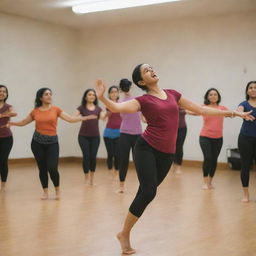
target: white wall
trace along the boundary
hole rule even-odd
[[[222,95],[222,104],[234,110],[244,98],[244,92],[247,81],[256,79],[256,37],[255,33],[256,17],[254,13],[245,14],[214,17],[194,18],[165,22],[141,24],[89,30],[84,30],[82,35],[83,53],[84,65],[86,72],[85,81],[91,85],[97,76],[103,78],[109,85],[117,83],[121,77],[131,78],[131,74],[134,66],[140,63],[149,63],[153,65],[160,76],[160,85],[164,88],[173,88],[181,92],[184,96],[198,103],[203,103],[203,95],[209,87],[216,87]],[[202,160],[202,154],[199,146],[198,137],[202,123],[201,118],[187,116],[188,133],[185,145],[184,159]],[[226,147],[237,147],[237,139],[241,122],[238,118],[231,120],[227,118],[225,122],[224,137],[224,144],[219,161],[226,162]],[[102,142],[99,156],[105,156],[105,150]],[[143,92],[135,91],[138,96]]]
[[[152,64],[160,74],[160,86],[164,88],[174,88],[181,92],[185,97],[202,104],[205,91],[212,86],[218,88],[223,96],[222,104],[233,109],[244,99],[244,91],[247,81],[256,79],[256,50],[256,36],[254,31],[256,26],[256,16],[252,13],[214,17],[190,18],[166,22],[158,22],[125,26],[108,27],[97,29],[77,31],[64,27],[31,20],[24,18],[0,14],[0,83],[8,85],[10,93],[9,103],[14,105],[19,115],[16,119],[20,120],[32,109],[36,90],[44,85],[53,89],[54,95],[54,103],[70,113],[79,105],[82,94],[86,88],[93,87],[96,78],[103,78],[108,85],[117,84],[121,78],[126,77],[130,79],[134,65],[144,62]],[[69,124],[59,121],[59,133],[61,149],[61,156],[81,156],[77,141],[77,135],[80,124]],[[198,136],[202,123],[200,117],[193,117],[187,116],[188,134],[185,144],[185,159],[201,160],[202,156],[198,141]],[[22,128],[13,128],[15,143],[11,154],[11,158],[31,157],[30,142],[34,126],[30,125]],[[225,162],[225,149],[229,146],[235,147],[241,123],[239,119],[227,119],[225,123],[223,148],[219,160]],[[104,144],[102,139],[98,157],[106,157]],[[141,91],[134,87],[134,95],[141,95]],[[101,122],[101,134],[104,128],[105,124]]]
[[[50,87],[53,91],[53,95],[54,103],[64,109],[66,112],[73,113],[75,108],[79,105],[80,99],[76,94],[77,88],[82,87],[77,76],[79,52],[77,48],[78,44],[78,32],[64,27],[39,22],[24,18],[1,14],[0,16],[0,84],[4,84],[8,87],[10,96],[8,102],[14,106],[19,115],[14,120],[20,120],[26,116],[32,109],[36,91],[42,87]],[[31,139],[34,128],[34,123],[24,127],[13,127],[14,143],[10,158],[17,158],[32,157],[30,146]],[[69,124],[59,121],[60,153],[61,156],[70,156],[80,153],[77,143],[77,136],[78,124]]]

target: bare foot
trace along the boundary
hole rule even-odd
[[[202,187],[203,190],[209,190],[209,188],[207,184],[203,184]]]
[[[212,184],[208,184],[209,189],[215,189],[215,188]]]
[[[173,172],[176,174],[179,174],[177,175],[184,173],[179,169],[177,169]]]
[[[124,188],[120,187],[117,191],[116,189],[116,193],[124,193]]]
[[[60,192],[56,192],[55,196],[55,200],[60,200]]]
[[[248,197],[244,197],[241,201],[241,202],[246,203],[248,203],[250,201]]]
[[[6,190],[6,182],[1,182],[1,185],[0,192],[5,192]]]
[[[126,235],[121,232],[117,234],[117,239],[119,240],[122,252],[122,254],[128,255],[135,254],[136,252],[136,250],[131,247],[130,242],[129,235],[130,234]]]
[[[118,180],[117,177],[118,179],[118,174],[117,176],[118,172],[119,171],[114,170],[113,172],[112,170],[112,180],[115,181],[113,180]]]
[[[41,195],[41,200],[47,200],[48,198],[48,193],[43,193],[42,197]]]

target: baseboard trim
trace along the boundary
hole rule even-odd
[[[30,164],[35,163],[35,159],[33,158],[12,158],[14,159],[9,159],[9,164]],[[60,157],[59,160],[60,163],[81,163],[82,161],[82,157],[75,157],[69,156],[71,157]],[[202,168],[202,161],[194,160],[183,160],[183,165],[186,166]],[[218,169],[230,170],[230,169],[227,163],[221,162],[219,162],[217,166]],[[104,158],[97,158],[97,162],[100,163],[106,163],[106,159]],[[130,165],[134,166],[134,165],[133,161],[130,161]]]
[[[183,165],[186,166],[196,167],[201,168],[202,166],[202,161],[194,160],[183,160]],[[230,170],[230,168],[227,163],[222,162],[218,162],[217,167],[217,169]]]

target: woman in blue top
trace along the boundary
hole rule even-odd
[[[238,140],[238,146],[241,156],[241,161],[242,165],[241,172],[241,181],[242,183],[244,196],[243,197],[242,202],[249,202],[249,193],[248,189],[249,183],[249,172],[254,159],[256,155],[256,121],[254,120],[252,121],[245,118],[244,119],[240,132]],[[246,96],[246,100],[241,103],[238,108],[238,111],[244,112],[248,111],[252,111],[251,115],[256,117],[256,81],[251,81],[247,84],[245,92]]]
[[[113,179],[116,173],[117,175],[119,168],[119,144],[120,130],[120,126],[122,121],[121,117],[119,113],[114,113],[107,109],[107,114],[106,116],[108,120],[104,132],[103,136],[107,152],[107,165],[109,170],[112,170],[113,177]],[[110,87],[108,91],[109,99],[115,102],[118,102],[119,96],[119,90],[117,86],[114,85]]]

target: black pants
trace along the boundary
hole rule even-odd
[[[115,170],[118,170],[119,168],[119,157],[120,159],[119,152],[119,137],[117,138],[110,138],[104,137],[104,140],[107,152],[107,165],[109,170],[111,170],[113,167],[113,163],[114,161],[114,166]]]
[[[34,140],[32,140],[31,144],[31,148],[37,163],[39,170],[39,177],[43,188],[48,188],[48,171],[51,179],[55,187],[59,187],[59,181],[60,179],[58,170],[59,150],[59,145],[58,143],[50,144],[41,144]]]
[[[178,131],[176,143],[176,152],[174,156],[174,163],[180,165],[182,164],[183,156],[183,147],[185,140],[187,132],[187,127],[183,127],[185,128],[179,128]]]
[[[119,139],[120,156],[119,173],[119,179],[121,182],[125,181],[126,176],[127,174],[129,162],[130,150],[132,150],[132,154],[133,154],[135,145],[137,140],[140,136],[141,135],[133,135],[129,134],[121,133]]]
[[[13,137],[11,136],[9,137],[0,138],[0,173],[2,183],[7,181],[8,171],[8,158],[13,145]]]
[[[238,146],[241,158],[241,162],[242,166],[241,171],[241,178],[242,186],[244,187],[248,187],[249,185],[249,176],[250,170],[256,155],[256,137],[248,136],[247,136],[240,134],[238,140]]]
[[[134,216],[140,217],[149,203],[153,200],[157,192],[157,188],[167,175],[173,160],[173,154],[164,153],[157,150],[152,147],[141,137],[137,141],[134,152],[134,157],[137,175],[140,183],[138,191],[135,198],[130,206],[129,210]]]
[[[100,137],[98,136],[91,137],[87,136],[83,136],[79,135],[78,140],[80,147],[82,151],[83,157],[83,169],[85,174],[89,172],[89,171],[94,172],[95,172],[96,166],[96,158],[100,142]]]
[[[209,177],[207,176],[213,177],[215,173],[217,165],[217,160],[222,147],[223,142],[223,138],[219,138],[215,139],[216,138],[211,138],[200,136],[199,140],[200,144],[203,154],[204,158],[203,167],[203,176],[205,177]]]

